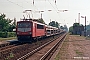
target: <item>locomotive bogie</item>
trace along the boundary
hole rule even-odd
[[[33,38],[32,39],[31,35],[18,35],[17,38],[19,42],[32,42]]]

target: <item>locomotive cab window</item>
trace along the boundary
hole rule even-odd
[[[37,29],[44,29],[44,26],[42,25],[37,24]]]
[[[30,23],[26,23],[22,22],[24,23],[18,23],[18,28],[24,28],[22,27],[27,28],[31,27],[31,24]]]

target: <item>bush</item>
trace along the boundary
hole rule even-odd
[[[15,37],[16,35],[16,33],[14,32],[0,32],[0,37],[4,38],[11,37]]]
[[[0,37],[5,38],[7,37],[7,33],[5,32],[0,32]]]
[[[16,33],[14,32],[8,32],[8,37],[15,37],[16,35]]]

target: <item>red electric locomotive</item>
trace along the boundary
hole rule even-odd
[[[17,22],[16,32],[18,40],[18,41],[23,42],[32,42],[32,40],[39,38],[41,38],[47,36],[48,37],[49,36],[53,36],[57,34],[60,34],[60,29],[59,29],[55,27],[50,26],[37,22],[37,20],[33,19],[34,20],[30,19],[23,19],[23,21],[21,21]]]
[[[39,38],[45,36],[46,32],[45,29],[46,31],[45,26],[45,25],[38,22],[34,21],[31,19],[25,19],[25,20],[17,22],[16,32],[18,40],[18,41],[25,42],[30,42],[35,38]]]

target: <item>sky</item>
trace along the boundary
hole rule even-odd
[[[50,21],[58,21],[56,22],[60,23],[60,25],[65,25],[65,24],[69,27],[73,25],[73,23],[78,22],[78,13],[80,13],[80,16],[85,16],[84,17],[86,16],[87,24],[87,26],[90,22],[90,0],[56,0],[56,2],[55,4],[55,0],[5,0],[0,0],[0,13],[2,13],[6,14],[6,17],[12,19],[16,18],[17,21],[20,21],[20,18],[23,18],[23,14],[26,18],[28,13],[29,15],[30,13],[30,17],[33,18],[41,18],[41,13],[42,13],[42,17],[47,25]],[[82,18],[80,17],[80,24],[86,25],[85,24],[85,18]],[[26,10],[32,10],[32,12],[30,12],[22,13]],[[44,12],[40,12],[40,13],[36,11],[44,11]],[[64,11],[63,13],[63,10],[67,10],[69,11]],[[53,11],[48,11],[48,10],[52,10]],[[34,1],[34,5],[33,2],[33,1]]]

